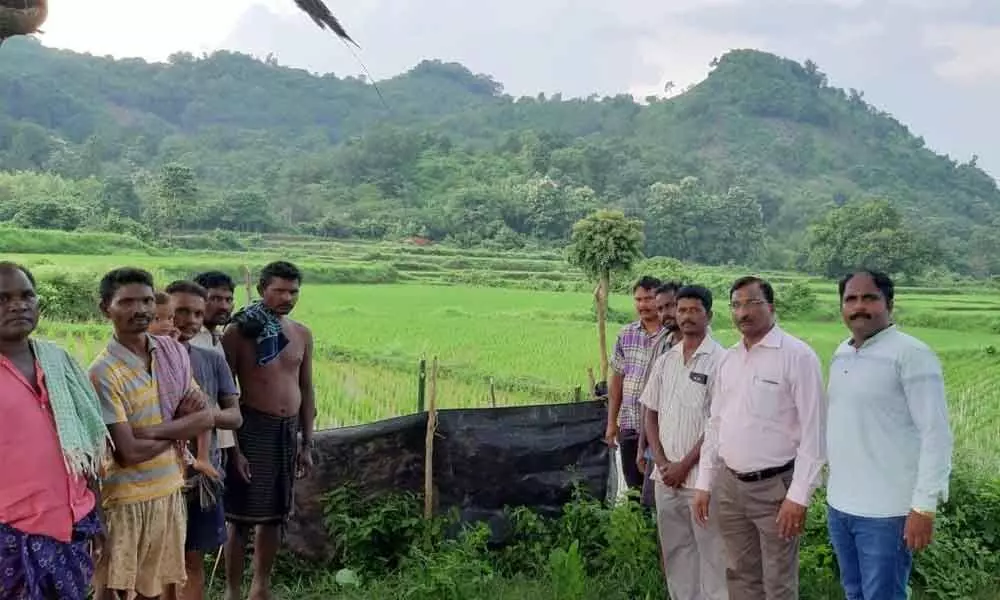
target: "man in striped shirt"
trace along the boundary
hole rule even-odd
[[[609,412],[605,441],[612,447],[620,447],[623,474],[628,488],[635,490],[641,489],[644,477],[636,462],[641,455],[639,451],[639,431],[641,427],[641,416],[639,399],[644,383],[647,368],[654,350],[668,332],[658,316],[655,305],[655,293],[661,282],[654,277],[644,276],[633,286],[633,296],[639,319],[623,328],[619,334],[614,349],[611,365],[612,373],[609,391]]]
[[[641,399],[646,410],[645,427],[653,457],[657,524],[664,561],[668,565],[667,580],[670,596],[675,600],[727,600],[725,548],[715,522],[704,528],[696,526],[691,509],[704,430],[709,415],[716,368],[726,350],[707,333],[712,314],[712,293],[702,286],[685,286],[677,292],[676,320],[683,340],[657,359]]]
[[[185,582],[184,550],[186,523],[185,503],[182,493],[184,482],[177,441],[192,439],[214,425],[213,412],[206,410],[204,399],[193,378],[189,383],[174,419],[164,423],[155,368],[158,344],[168,342],[169,338],[156,339],[147,333],[155,311],[153,280],[149,272],[124,267],[106,274],[100,284],[101,310],[114,324],[114,337],[89,368],[91,380],[99,397],[104,418],[114,444],[114,460],[107,468],[101,489],[108,538],[97,569],[95,584],[103,600],[124,599],[134,592],[145,598],[157,598]]]

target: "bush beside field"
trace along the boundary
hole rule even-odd
[[[338,553],[320,563],[307,563],[285,555],[279,562],[278,592],[291,597],[316,600],[334,597],[355,600],[402,598],[413,600],[483,600],[535,598],[539,600],[609,600],[657,599],[667,597],[660,573],[654,519],[632,502],[609,507],[581,494],[564,508],[560,518],[546,518],[524,509],[507,509],[509,524],[502,544],[491,543],[491,533],[484,525],[460,527],[449,513],[427,521],[422,518],[422,497],[407,493],[368,499],[352,488],[340,488],[325,498],[325,527]],[[935,543],[916,557],[913,579],[915,598],[941,600],[997,600],[1000,569],[1000,486],[959,470],[953,479],[952,500],[939,515]],[[823,493],[820,489],[809,510],[800,552],[801,596],[804,600],[838,600],[842,598],[834,553],[827,534]]]

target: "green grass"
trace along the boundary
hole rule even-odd
[[[576,386],[587,387],[587,369],[598,367],[596,328],[587,294],[433,285],[307,285],[294,316],[312,328],[317,341],[317,388],[321,423],[328,425],[356,424],[415,411],[417,391],[417,362],[422,358],[440,357],[439,407],[489,406],[489,381],[493,379],[498,405],[571,400]],[[953,422],[960,449],[983,461],[1000,450],[1000,355],[986,353],[990,347],[1000,350],[1000,335],[988,332],[962,332],[928,327],[903,327],[938,351],[945,369]],[[836,347],[847,335],[840,321],[782,321],[781,326],[810,343],[826,365]],[[88,361],[108,337],[105,325],[46,324],[43,332],[58,339],[72,339],[77,355]],[[725,311],[713,323],[713,332],[723,344],[733,344],[738,337]],[[626,313],[632,310],[628,296],[615,296],[611,308]],[[619,325],[609,323],[609,340],[612,344]]]
[[[337,427],[368,423],[417,411],[418,368],[415,362],[409,370],[358,362],[331,360],[317,360],[314,367],[318,409],[318,426],[323,427]],[[480,408],[490,406],[494,398],[497,406],[522,405],[538,402],[537,398],[527,392],[495,389],[491,399],[489,385],[476,385],[452,378],[438,377],[436,403],[439,408]],[[102,327],[73,325],[52,325],[42,328],[40,334],[61,344],[86,366],[106,344],[108,332]],[[428,375],[432,368],[428,365]]]

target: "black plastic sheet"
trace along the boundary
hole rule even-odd
[[[502,537],[504,507],[525,506],[544,514],[558,514],[561,506],[571,500],[574,488],[579,485],[596,498],[605,498],[608,494],[610,464],[607,448],[603,441],[607,413],[602,401],[567,404],[475,409],[438,410],[438,425],[435,440],[433,478],[436,511],[443,512],[456,508],[463,522],[486,521]],[[288,527],[288,545],[293,552],[308,558],[328,557],[331,550],[323,524],[322,496],[346,483],[356,486],[364,496],[373,498],[398,491],[423,492],[425,444],[427,413],[422,413],[359,426],[316,432],[315,469],[312,475],[296,485],[295,513]]]

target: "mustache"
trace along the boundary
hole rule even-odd
[[[139,313],[129,318],[129,323],[136,323],[144,321],[152,321],[153,318],[152,315],[144,313]]]
[[[871,315],[867,313],[862,312],[858,312],[851,315],[848,319],[852,321],[860,319],[871,319]]]

